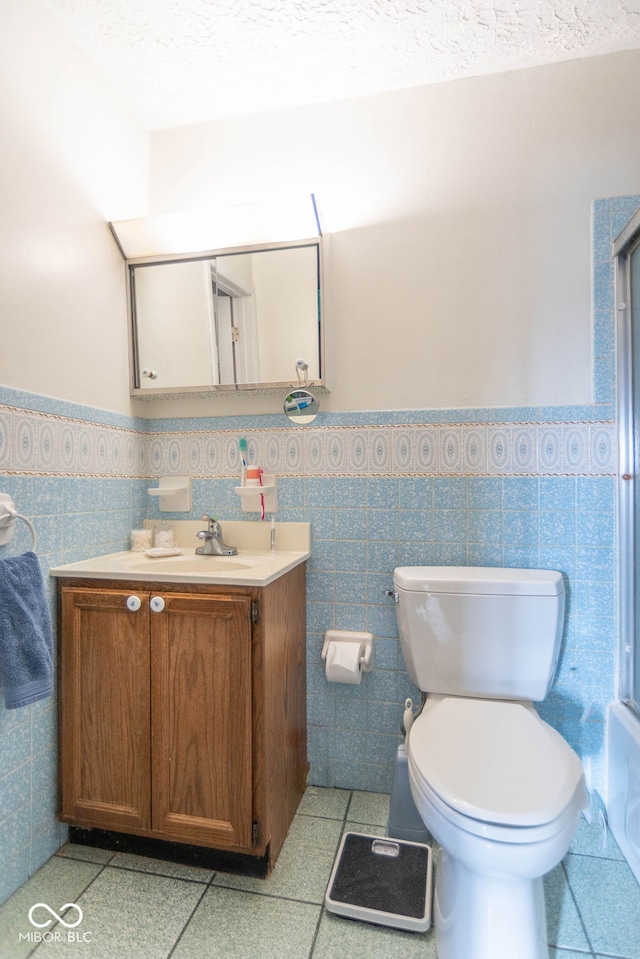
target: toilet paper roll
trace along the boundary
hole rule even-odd
[[[328,681],[352,684],[359,684],[362,676],[360,662],[361,647],[359,643],[347,642],[329,642],[326,659],[326,676]]]

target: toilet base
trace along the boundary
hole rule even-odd
[[[546,918],[542,878],[527,880],[507,880],[474,873],[442,848],[436,874],[433,917],[438,955],[439,959],[539,959],[549,959],[546,931]]]
[[[395,839],[406,840],[427,845],[431,843],[432,838],[415,805],[410,789],[408,767],[408,758],[404,742],[397,747],[396,760],[390,802],[390,807],[385,834]]]

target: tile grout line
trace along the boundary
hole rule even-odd
[[[573,890],[571,884],[567,868],[564,860],[562,860],[561,865],[570,894],[578,915],[585,937],[587,943],[591,952],[591,956],[595,958],[596,954],[593,945],[580,909]]]
[[[313,939],[309,953],[308,959],[312,959],[316,946],[322,920],[326,911],[327,911],[323,899]],[[351,790],[342,820],[340,834],[336,850],[336,854],[344,834],[344,830],[348,821],[348,817],[353,799],[353,790]],[[335,854],[334,861],[335,863]]]
[[[175,940],[165,959],[169,959],[174,953],[179,943],[183,937],[203,899],[207,892],[211,887],[210,883],[205,884],[201,894],[197,902],[194,906],[182,929]]]
[[[208,887],[217,891],[223,890],[232,893],[236,893],[242,896],[252,896],[263,900],[266,899],[275,900],[283,902],[296,903],[303,905],[320,906],[322,903],[308,899],[295,898],[288,896],[267,892],[263,892],[253,889],[245,889],[232,886],[218,885],[212,885]]]
[[[624,863],[628,864],[626,860],[623,856],[619,857],[615,857],[600,855],[590,852],[581,852],[575,851],[570,848],[567,855],[574,857],[579,857],[582,859],[588,859],[616,863]]]
[[[315,949],[323,917],[325,912],[325,907],[322,903],[320,910],[315,929],[313,938],[310,949],[308,955],[308,959],[312,959]]]
[[[310,818],[321,819],[328,822],[338,822],[342,820],[344,822],[344,817],[337,818],[334,816],[323,815],[319,815],[312,813],[299,812],[295,815],[305,818]],[[309,788],[340,788],[338,787],[316,787],[312,786]]]
[[[108,864],[109,863],[103,863],[102,867],[80,892],[75,898],[80,899],[91,887],[94,884],[98,877],[102,875]],[[27,959],[30,959],[42,945],[45,945],[44,941],[37,944],[34,949],[29,952]],[[59,922],[55,922],[53,929],[58,928]],[[72,860],[81,862],[84,860]],[[57,857],[63,859],[67,857]],[[97,862],[95,865],[99,865]]]
[[[105,868],[109,867],[120,872],[132,872],[140,875],[153,876],[159,878],[168,879],[195,885],[203,885],[208,888],[216,874],[215,871],[211,879],[206,880],[202,879],[192,878],[185,876],[171,875],[167,873],[157,872],[147,869],[137,868],[132,865],[122,866],[113,864],[110,862],[105,864]],[[162,860],[157,861],[162,862]]]

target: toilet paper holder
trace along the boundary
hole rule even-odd
[[[349,642],[360,644],[360,657],[361,671],[366,672],[373,670],[373,634],[369,632],[364,632],[333,630],[329,630],[325,632],[323,647],[321,655],[322,660],[326,661],[327,654],[330,643],[334,642],[341,643]]]

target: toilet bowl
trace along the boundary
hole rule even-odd
[[[563,739],[537,716],[530,704],[434,696],[410,730],[408,748],[410,781],[413,798],[422,818],[442,848],[435,893],[434,911],[439,959],[511,959],[548,959],[542,876],[555,867],[565,855],[575,833],[577,820],[586,800],[581,763]]]
[[[575,834],[581,809],[587,801],[582,765],[576,754],[556,731],[539,717],[531,701],[543,698],[552,682],[561,639],[564,602],[562,577],[558,573],[542,571],[428,567],[397,568],[394,575],[401,646],[409,674],[420,689],[429,693],[424,709],[411,726],[407,746],[410,789],[419,814],[441,848],[436,877],[433,913],[438,959],[549,959],[542,877],[561,862]]]

